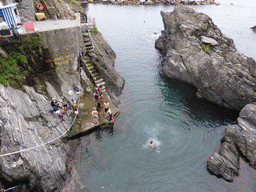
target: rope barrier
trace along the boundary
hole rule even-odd
[[[76,119],[76,115],[75,118],[74,117],[73,121],[67,130],[63,133],[57,137],[52,140],[49,141],[39,145],[32,147],[24,149],[17,151],[4,154],[0,154],[0,157],[3,157],[16,154],[19,153],[24,152],[38,148],[46,145],[52,143],[57,140],[64,136],[72,127]],[[78,55],[80,58],[80,54],[78,42],[78,37],[77,32],[76,30],[77,45]],[[79,75],[78,73],[79,77],[79,84],[81,80],[80,69],[80,59],[79,61],[79,71],[78,69]],[[79,98],[78,96],[78,106],[77,108],[79,109],[80,96]],[[79,92],[80,94],[80,89]]]

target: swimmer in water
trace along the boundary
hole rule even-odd
[[[155,147],[155,143],[152,141],[150,141],[150,145],[152,148],[153,150]]]
[[[155,149],[155,143],[152,141],[150,141],[150,146],[153,148],[151,149]],[[156,152],[160,153],[160,151],[153,150]]]

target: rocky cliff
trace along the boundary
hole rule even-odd
[[[13,65],[17,71],[11,71],[9,76],[4,72],[8,85],[4,86],[0,84],[0,130],[1,134],[0,141],[1,148],[0,157],[0,181],[4,186],[0,185],[4,189],[10,188],[14,187],[13,191],[59,191],[70,176],[69,158],[73,158],[72,154],[75,146],[71,149],[69,144],[61,139],[70,128],[73,122],[72,109],[67,114],[64,121],[54,113],[48,113],[52,108],[50,104],[51,97],[61,102],[62,96],[70,103],[72,97],[78,98],[82,96],[87,86],[92,86],[91,88],[95,89],[90,82],[83,82],[82,76],[79,75],[79,61],[81,57],[86,51],[82,35],[84,26],[76,26],[21,35],[18,39],[13,37],[3,38],[0,45],[1,49],[0,55],[1,67],[7,67],[2,63],[2,58],[6,58],[7,64],[11,61],[17,63]],[[25,81],[27,85],[20,86],[18,90],[10,86],[10,82],[15,86],[15,82],[12,78],[16,77],[18,72],[22,67],[27,68],[37,66],[41,70],[25,73],[32,75],[23,78],[30,78],[30,81]],[[74,91],[73,83],[80,88],[79,94]],[[17,49],[22,53],[27,55],[23,57],[19,54],[12,52]],[[121,77],[113,74],[109,78],[117,79]],[[83,111],[91,111],[94,104],[92,101],[90,108]],[[39,43],[33,39],[40,39],[40,46],[36,43]],[[102,46],[107,46],[106,42],[102,42]],[[15,45],[15,49],[8,48]],[[114,71],[113,66],[109,71]],[[120,88],[115,88],[121,91],[122,84]],[[88,122],[87,126],[93,124]],[[92,93],[85,93],[92,96]],[[31,45],[36,45],[36,49]],[[26,64],[21,62],[26,60]],[[83,107],[87,107],[86,102]],[[15,152],[14,154],[4,155]],[[30,148],[34,148],[31,150],[26,150]]]
[[[2,182],[6,188],[16,186],[15,191],[53,191],[60,188],[68,175],[67,162],[68,162],[69,146],[59,139],[53,142],[50,142],[58,138],[68,130],[72,124],[72,117],[70,111],[65,117],[65,121],[59,118],[57,114],[48,112],[52,108],[50,104],[51,97],[61,102],[61,96],[64,96],[69,102],[73,96],[78,97],[73,88],[73,83],[81,88],[80,97],[84,91],[80,81],[79,75],[77,70],[78,64],[77,60],[80,49],[77,45],[77,39],[83,43],[80,27],[70,28],[45,32],[40,34],[41,40],[43,47],[44,63],[51,68],[45,68],[44,73],[41,69],[40,74],[34,74],[33,82],[34,87],[25,86],[21,89],[15,89],[10,86],[6,86],[0,85],[0,107],[1,149],[1,155],[31,148],[41,145],[43,145],[35,149],[11,155],[0,157],[0,177]],[[16,39],[11,37],[3,40],[1,46],[6,49],[7,43],[19,44],[19,41],[27,41],[37,34],[28,34]],[[38,50],[34,50],[33,54],[36,54]],[[33,66],[33,63],[28,64]],[[71,34],[78,34],[76,36]],[[50,143],[46,145],[41,144]]]
[[[223,34],[213,22],[211,18],[205,14],[196,12],[191,8],[183,6],[176,6],[172,13],[167,13],[161,12],[164,24],[164,29],[161,36],[156,40],[155,47],[163,54],[164,58],[162,65],[162,73],[168,77],[178,79],[192,84],[198,89],[197,96],[205,98],[220,105],[233,109],[240,110],[247,104],[256,101],[255,77],[256,73],[255,67],[256,63],[253,59],[242,54],[237,51],[232,39]]]
[[[238,175],[240,167],[239,164],[239,160],[240,156],[246,159],[252,167],[256,168],[256,155],[255,151],[256,147],[256,103],[252,103],[245,106],[240,112],[239,116],[237,120],[239,124],[231,125],[227,126],[225,130],[225,134],[222,140],[222,143],[219,151],[214,153],[209,158],[207,162],[207,167],[209,171],[216,175],[221,176],[228,181],[234,181],[234,175]]]

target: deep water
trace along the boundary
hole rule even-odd
[[[107,191],[111,192],[120,191],[204,191],[256,191],[256,171],[248,166],[245,162],[241,161],[240,176],[235,178],[234,183],[229,183],[210,174],[206,169],[207,158],[215,151],[217,151],[226,125],[236,122],[238,113],[215,105],[205,100],[198,100],[195,96],[195,89],[190,85],[173,80],[167,80],[162,77],[159,67],[162,57],[154,47],[155,41],[163,29],[163,25],[160,11],[172,11],[174,7],[161,5],[153,6],[120,6],[96,4],[91,4],[86,8],[89,16],[96,18],[96,26],[117,54],[116,69],[127,81],[121,97],[120,114],[115,123],[113,130],[99,130],[81,139],[80,154],[77,160],[78,174],[80,178],[80,183],[90,191]],[[241,2],[245,5],[235,5],[239,1],[233,0],[234,5],[230,5],[231,1],[223,1],[222,5],[192,6],[196,11],[205,13],[210,16],[223,33],[233,38],[238,51],[256,59],[256,34],[249,28],[256,25],[255,1]],[[148,144],[152,140],[156,142],[156,148],[160,153],[153,151]]]

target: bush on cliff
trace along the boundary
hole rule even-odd
[[[36,74],[44,69],[43,58],[43,50],[39,34],[35,36],[31,37],[21,40],[23,41],[5,42],[3,43],[2,47],[5,51],[11,57],[5,57],[2,55],[0,55],[0,84],[7,85],[17,88],[19,88],[28,81]]]

